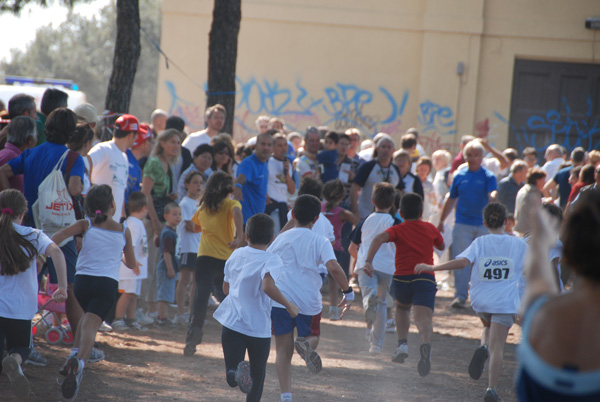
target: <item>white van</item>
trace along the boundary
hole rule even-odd
[[[4,79],[5,85],[0,85],[0,98],[8,109],[8,103],[11,97],[20,93],[24,93],[34,97],[38,110],[40,109],[42,97],[47,88],[56,88],[68,94],[68,107],[72,110],[80,104],[87,102],[85,93],[71,88],[77,88],[76,84],[69,80],[37,79],[29,77],[5,76]]]

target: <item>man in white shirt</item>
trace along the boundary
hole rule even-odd
[[[271,215],[275,210],[279,210],[278,218],[277,232],[287,224],[287,216],[288,208],[287,206],[288,196],[294,194],[295,190],[295,184],[291,176],[290,162],[287,156],[287,152],[288,146],[286,137],[282,134],[275,134],[273,137],[273,154],[270,158],[267,165],[269,173],[267,192],[267,205],[265,211],[266,215]]]
[[[305,146],[303,155],[295,160],[295,169],[297,173],[298,180],[300,180],[306,176],[311,176],[315,178],[320,178],[320,173],[319,164],[317,160],[317,153],[319,152],[320,144],[320,133],[316,127],[311,126],[307,128],[305,136]]]
[[[556,144],[551,144],[546,150],[545,154],[545,158],[547,162],[542,166],[542,170],[546,171],[546,181],[553,179],[555,175],[558,171],[561,164],[565,162],[563,157],[564,153],[560,145]]]
[[[186,147],[192,154],[198,145],[208,144],[213,137],[220,133],[225,123],[226,111],[225,107],[219,104],[208,107],[205,113],[206,129],[189,134],[181,145]]]
[[[92,184],[105,184],[110,186],[112,190],[116,208],[115,214],[113,218],[117,223],[124,214],[124,202],[129,174],[129,164],[125,151],[133,146],[138,137],[139,123],[138,119],[132,115],[126,114],[121,116],[116,120],[113,140],[97,143],[89,152],[87,156],[90,168],[90,176]]]

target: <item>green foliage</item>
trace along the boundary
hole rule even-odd
[[[49,25],[39,29],[34,40],[24,52],[16,49],[11,50],[12,59],[10,63],[4,61],[0,63],[0,68],[8,75],[32,76],[39,78],[51,78],[70,79],[78,84],[80,90],[86,93],[88,102],[94,105],[101,114],[104,110],[104,103],[112,67],[116,34],[116,9],[113,4],[101,9],[97,15],[90,19],[86,19],[78,15],[72,15],[56,29]],[[140,16],[142,28],[146,34],[141,34],[142,49],[135,80],[129,112],[139,117],[143,121],[147,121],[155,107],[159,56],[157,51],[147,37],[147,33],[154,41],[159,42],[160,34],[160,0],[140,0]]]
[[[11,12],[17,14],[28,4],[37,4],[45,7],[56,2],[52,0],[0,0],[0,12]],[[59,3],[68,7],[72,8],[75,2],[86,3],[92,0],[60,0]]]

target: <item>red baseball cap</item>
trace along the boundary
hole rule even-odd
[[[141,123],[138,130],[138,135],[132,147],[133,148],[135,148],[141,145],[152,136],[152,130],[150,126],[144,123]]]
[[[133,132],[138,131],[139,127],[139,123],[138,119],[134,116],[129,114],[124,114],[117,119],[115,123],[115,128],[121,131],[129,132]]]

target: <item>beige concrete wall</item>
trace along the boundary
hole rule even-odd
[[[584,29],[585,18],[600,13],[597,0],[562,1],[476,0],[375,0],[368,2],[353,0],[243,0],[242,19],[238,48],[235,138],[242,139],[255,134],[254,120],[262,114],[284,118],[289,129],[303,131],[307,125],[325,125],[337,130],[358,126],[369,137],[383,130],[398,138],[408,127],[417,126],[421,131],[421,141],[429,152],[442,146],[455,149],[461,133],[489,134],[491,141],[501,147],[507,144],[513,68],[515,57],[552,60],[593,62],[593,31]],[[169,70],[162,62],[159,73],[158,106],[183,117],[194,130],[202,127],[205,102],[204,85],[207,77],[208,37],[212,15],[213,0],[164,0],[161,47],[172,60]],[[600,33],[595,45],[596,63],[600,54]],[[456,74],[459,62],[465,66],[462,76]]]

